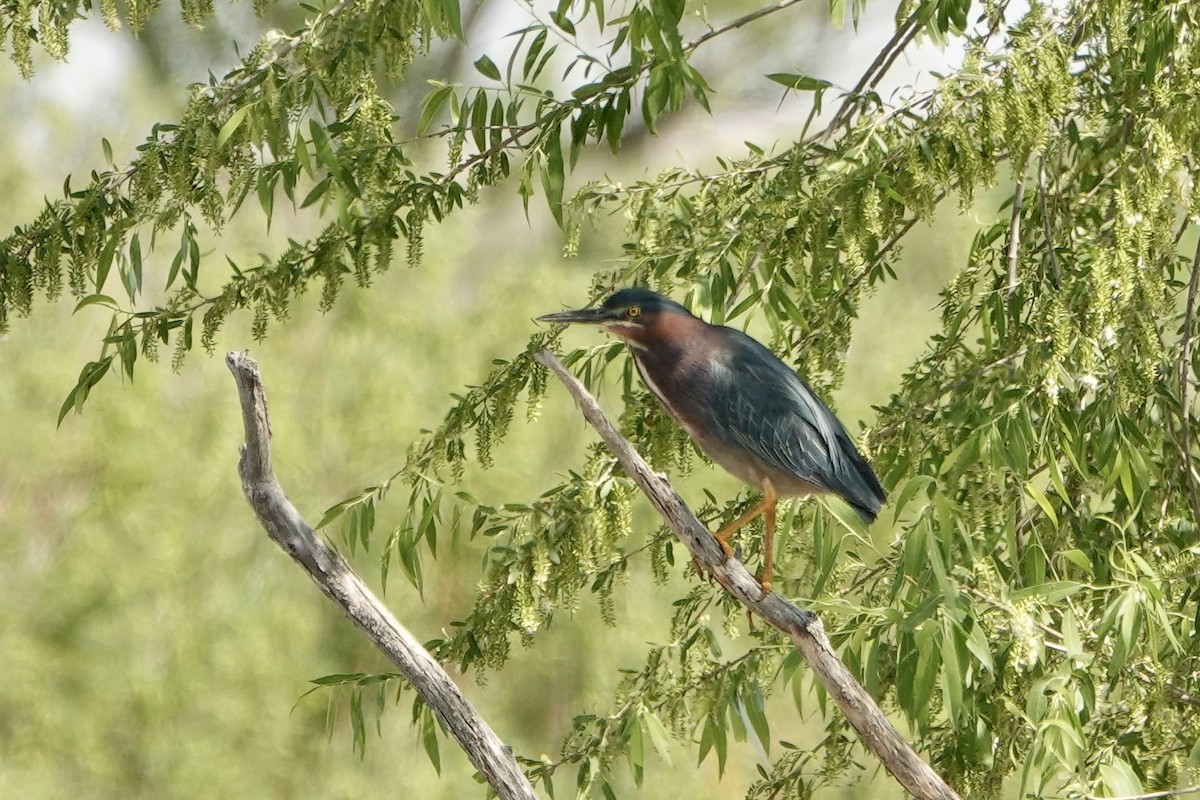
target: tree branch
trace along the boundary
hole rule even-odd
[[[1014,190],[1009,231],[1009,242],[1007,256],[1007,271],[1006,291],[1009,296],[1016,290],[1019,278],[1018,271],[1018,264],[1020,245],[1021,218],[1025,187],[1025,181],[1023,176],[1016,184]]]
[[[847,125],[853,115],[855,103],[861,98],[864,91],[873,91],[889,70],[899,56],[913,40],[921,27],[918,13],[914,12],[898,27],[893,36],[882,48],[875,59],[864,72],[855,86],[847,95],[824,130],[815,138],[818,142],[826,140],[842,125]]]
[[[782,10],[801,1],[802,0],[780,0],[776,4],[764,7],[717,27],[711,29],[685,46],[684,51],[690,53],[709,40],[725,33],[745,26],[775,12]]]
[[[1038,185],[1045,244],[1051,270],[1051,275],[1057,287],[1061,280],[1058,264],[1048,197],[1045,181],[1045,154],[1039,159],[1038,178]]]
[[[271,433],[264,391],[257,365],[245,352],[228,353],[226,362],[234,376],[239,393],[246,436],[238,467],[246,497],[268,535],[304,569],[318,586],[395,665],[458,742],[473,764],[501,800],[535,800],[537,796],[514,758],[511,749],[500,740],[420,642],[383,605],[343,559],[317,538],[285,495],[273,472],[269,442]]]
[[[1197,298],[1200,287],[1200,240],[1198,240],[1192,262],[1188,288],[1179,363],[1181,438],[1180,448],[1186,475],[1190,504],[1194,514],[1200,514],[1200,477],[1197,473],[1192,452],[1191,413],[1191,391],[1192,349],[1195,332],[1195,322]]]
[[[1086,796],[1087,800],[1157,800],[1189,794],[1200,793],[1200,785],[1179,789],[1157,791],[1143,794],[1122,796],[1109,798],[1104,798],[1090,794]]]
[[[591,394],[550,352],[543,350],[536,355],[538,361],[553,371],[574,397],[584,416],[699,564],[706,568],[728,593],[775,628],[786,634],[800,651],[818,679],[871,750],[898,781],[919,800],[958,800],[958,796],[921,758],[888,721],[876,702],[862,687],[836,655],[817,615],[794,605],[777,594],[764,592],[758,582],[737,559],[726,559],[718,543],[662,475],[656,474],[608,420]]]

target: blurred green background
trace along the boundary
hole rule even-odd
[[[93,308],[72,316],[70,300],[39,308],[0,341],[0,589],[0,798],[482,797],[464,755],[443,741],[441,775],[431,766],[409,724],[409,697],[383,716],[362,757],[352,751],[345,696],[329,689],[305,695],[311,679],[332,673],[387,671],[387,665],[263,533],[243,499],[235,467],[241,429],[235,389],[220,354],[249,347],[263,370],[273,423],[277,474],[291,498],[312,523],[336,501],[393,473],[419,430],[437,425],[456,390],[483,377],[492,360],[521,350],[538,314],[581,302],[594,273],[620,255],[620,221],[586,235],[580,257],[563,260],[561,236],[536,203],[527,222],[514,186],[503,186],[428,235],[424,263],[415,270],[398,264],[369,290],[347,287],[333,311],[322,316],[312,295],[260,345],[252,342],[246,320],[233,321],[220,334],[215,358],[193,354],[176,375],[167,364],[140,363],[133,383],[111,377],[95,392],[82,416],[69,415],[56,430],[57,411],[84,363],[96,356],[108,317]],[[232,41],[251,42],[266,24],[236,5],[202,33],[186,30],[169,9],[137,40],[89,22],[75,29],[70,64],[43,63],[31,82],[22,82],[11,67],[0,69],[0,180],[7,189],[0,220],[5,229],[29,219],[66,176],[103,166],[99,136],[107,137],[120,164],[156,121],[174,118],[189,83],[232,63]],[[589,598],[480,686],[468,675],[460,683],[498,732],[524,756],[554,755],[575,713],[605,713],[623,668],[640,668],[649,641],[669,638],[671,588],[655,586],[644,563],[617,593],[617,627],[606,627]],[[932,330],[937,291],[962,260],[976,223],[951,209],[935,224],[914,229],[903,256],[905,281],[883,287],[864,307],[836,405],[852,430],[888,397]],[[464,484],[483,503],[536,497],[563,471],[578,466],[592,437],[561,388],[552,385],[535,423],[518,418],[491,471],[469,472]],[[424,599],[397,575],[385,600],[420,639],[434,638],[471,608],[487,542],[469,541],[444,549],[427,566]],[[640,797],[741,796],[761,755],[740,742],[719,785],[714,758],[696,769],[693,752],[679,747],[670,765],[652,759]],[[646,175],[668,165],[701,166],[731,137],[696,136],[711,120],[685,114],[664,126],[662,140],[642,139],[588,169]],[[277,219],[270,232],[251,216],[222,231],[222,250],[275,251],[308,221]],[[772,93],[756,100],[731,91],[723,95],[768,146],[795,118]],[[820,721],[803,722],[785,697],[770,713],[780,735],[798,742],[821,733]],[[728,497],[740,487],[723,473],[702,467],[679,485],[686,499],[700,502],[702,486]],[[827,797],[899,797],[899,790],[871,767],[862,783],[828,792]],[[378,586],[377,557],[358,553],[358,571]],[[636,505],[636,520],[648,536],[658,525],[646,503]],[[598,333],[570,332],[571,344],[601,343]],[[840,45],[831,41],[811,56],[819,62]],[[611,409],[618,398],[614,390],[600,398]],[[673,581],[692,580],[678,563]]]

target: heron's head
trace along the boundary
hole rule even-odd
[[[666,317],[694,319],[693,315],[685,308],[671,299],[644,288],[636,287],[622,289],[610,296],[598,307],[559,312],[538,317],[538,321],[597,325],[607,332],[631,343],[646,346],[656,337],[675,327],[671,325],[662,325]]]

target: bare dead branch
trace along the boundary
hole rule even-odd
[[[775,593],[765,593],[758,582],[737,559],[726,559],[717,541],[682,500],[663,475],[657,475],[609,421],[587,389],[548,351],[542,350],[535,358],[554,372],[575,399],[585,417],[698,563],[710,572],[732,597],[789,637],[807,661],[814,674],[868,746],[900,784],[919,800],[959,800],[958,795],[928,766],[888,721],[876,702],[855,679],[835,653],[818,617],[810,611],[803,610]]]
[[[271,432],[263,387],[257,365],[245,352],[229,353],[225,359],[237,383],[246,435],[238,467],[246,497],[268,535],[287,553],[302,566],[316,584],[393,663],[437,715],[499,798],[506,800],[534,800],[537,796],[508,748],[490,728],[428,651],[391,613],[343,559],[316,536],[285,495],[274,474],[270,449]]]

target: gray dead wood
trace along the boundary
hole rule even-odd
[[[789,636],[820,682],[868,746],[900,784],[919,800],[960,800],[958,796],[893,727],[875,701],[857,681],[835,653],[816,614],[799,608],[776,593],[764,593],[759,583],[736,558],[726,559],[718,542],[681,499],[663,475],[655,473],[609,421],[587,389],[548,351],[543,350],[535,357],[554,372],[575,399],[587,421],[597,430],[604,442],[698,563],[710,572],[726,591],[767,623]]]
[[[271,433],[264,392],[256,363],[244,352],[229,353],[225,359],[237,383],[246,437],[238,467],[246,497],[268,535],[305,570],[316,584],[394,664],[458,742],[474,766],[502,800],[533,800],[537,797],[510,750],[470,704],[443,669],[415,637],[403,627],[342,558],[317,537],[284,494],[274,474],[269,444]]]

